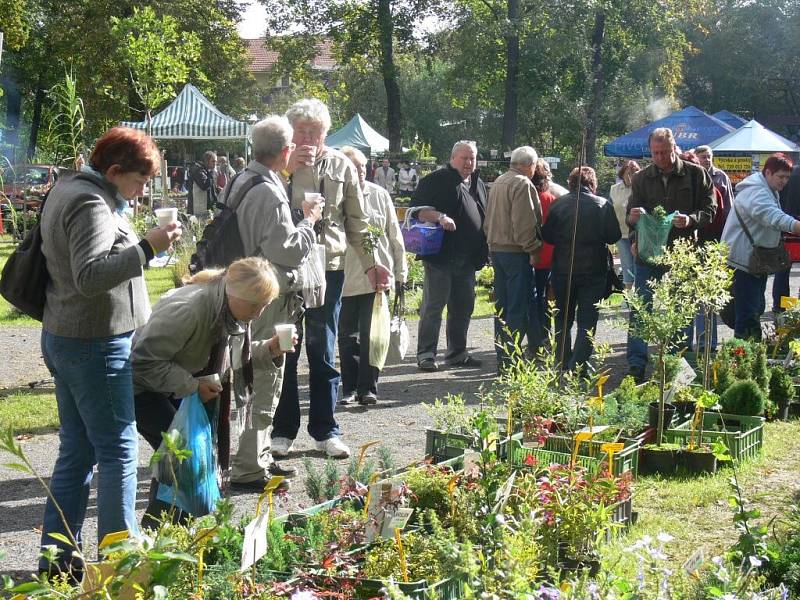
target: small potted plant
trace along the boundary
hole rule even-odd
[[[712,473],[716,471],[717,459],[707,444],[703,444],[703,427],[705,410],[714,408],[718,404],[719,396],[713,392],[705,390],[695,399],[695,414],[692,420],[691,431],[689,442],[682,456],[684,464],[688,471],[694,473]]]

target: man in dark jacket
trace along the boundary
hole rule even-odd
[[[716,210],[716,200],[712,179],[704,167],[680,160],[672,131],[667,128],[657,128],[649,135],[649,145],[653,163],[633,176],[631,197],[628,206],[628,223],[631,228],[630,236],[635,262],[635,288],[637,293],[648,301],[653,297],[648,281],[661,278],[664,269],[639,259],[636,249],[636,225],[641,215],[650,213],[659,205],[669,213],[675,213],[668,239],[668,245],[678,238],[696,239],[696,232],[713,221]],[[627,354],[630,375],[639,382],[644,381],[648,355],[647,343],[629,332]]]
[[[443,308],[447,306],[448,312],[446,328],[447,346],[445,361],[452,365],[472,367],[479,366],[480,362],[467,353],[467,335],[475,298],[475,272],[487,262],[488,248],[483,229],[487,199],[486,187],[476,172],[477,147],[473,141],[459,141],[454,145],[448,165],[430,174],[421,180],[411,203],[419,220],[440,223],[445,231],[441,251],[437,254],[423,257],[425,274],[418,338],[417,360],[419,368],[424,371],[437,371],[436,356]]]
[[[542,232],[543,240],[554,245],[551,280],[556,300],[557,359],[569,370],[585,364],[590,358],[593,351],[593,337],[599,314],[597,303],[605,296],[608,265],[607,245],[617,242],[621,236],[620,228],[612,203],[596,195],[597,181],[595,171],[589,167],[574,168],[568,179],[569,193],[552,204]],[[571,347],[571,328],[576,316],[578,329],[574,348]]]
[[[205,151],[203,159],[203,163],[195,162],[189,170],[189,179],[187,186],[189,190],[188,207],[190,213],[196,216],[207,216],[209,211],[212,211],[217,200],[217,188],[215,178],[215,173],[217,161],[217,155],[212,151]]]

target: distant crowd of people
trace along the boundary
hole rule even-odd
[[[333,149],[324,144],[331,122],[327,107],[317,99],[302,99],[281,116],[271,114],[252,128],[253,160],[232,167],[211,151],[190,171],[192,213],[207,213],[221,201],[233,210],[245,257],[224,268],[202,271],[150,307],[142,271],[147,262],[182,236],[179,222],[160,225],[139,240],[123,214],[125,200],[135,198],[159,166],[155,142],[139,131],[116,126],[100,138],[86,166],[58,178],[42,216],[43,249],[50,277],[42,333],[42,352],[56,385],[61,444],[49,486],[70,531],[66,530],[54,502],[47,500],[41,544],[61,547],[56,569],[76,568],[64,536],[81,533],[94,466],[98,474],[98,536],[123,530],[136,534],[135,500],[139,434],[156,449],[183,398],[195,393],[218,415],[218,460],[234,488],[260,492],[273,475],[285,476],[284,489],[297,469],[275,461],[291,454],[301,425],[298,356],[304,344],[309,372],[307,429],[320,453],[338,459],[351,455],[335,417],[337,404],[355,402],[368,407],[379,402],[379,370],[370,363],[371,317],[376,300],[405,284],[408,269],[402,235],[391,194],[411,194],[410,211],[419,220],[440,225],[444,233],[440,252],[422,257],[424,276],[416,356],[420,372],[440,370],[439,334],[447,306],[444,364],[452,368],[478,368],[480,360],[469,353],[468,332],[475,301],[476,271],[490,262],[494,268],[496,354],[501,371],[517,348],[529,357],[546,343],[549,297],[555,301],[556,354],[564,369],[578,369],[591,361],[599,300],[606,295],[610,245],[617,244],[625,283],[650,298],[649,281],[662,277],[664,269],[641,259],[637,252],[637,221],[660,206],[673,215],[669,241],[686,237],[699,243],[720,238],[729,243],[736,304],[736,335],[758,337],[767,276],[749,269],[754,246],[777,247],[782,232],[800,233],[800,222],[780,208],[779,191],[792,188],[797,207],[798,171],[785,156],[775,155],[733,191],[726,175],[714,167],[709,147],[681,154],[669,129],[655,129],[649,139],[653,163],[643,169],[634,161],[623,163],[609,201],[598,195],[596,171],[583,165],[569,172],[566,189],[553,182],[549,166],[530,145],[513,149],[508,170],[487,187],[476,170],[478,149],[474,141],[456,141],[446,165],[421,178],[407,162],[396,173],[387,160],[376,166],[356,148]],[[304,296],[308,263],[323,249],[324,296]],[[626,352],[632,376],[644,379],[648,345],[631,334]],[[232,411],[242,416],[236,453],[229,457]],[[153,484],[146,518],[156,518],[165,507]],[[278,336],[277,327],[296,325],[288,347]]]

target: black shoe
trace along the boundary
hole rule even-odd
[[[433,358],[428,358],[422,360],[418,362],[418,369],[422,371],[431,372],[438,371],[439,367]]]
[[[463,368],[480,368],[484,363],[480,360],[468,355],[464,360],[457,362],[451,363],[451,366]]]
[[[358,404],[364,406],[376,405],[378,400],[377,395],[370,393],[358,396],[357,399]]]
[[[260,493],[264,492],[265,487],[268,482],[268,479],[260,479],[248,482],[237,482],[231,481],[230,486],[231,490],[245,492],[251,492]],[[277,487],[275,491],[280,492],[288,492],[291,485],[289,479],[283,479]]]
[[[628,374],[628,376],[632,376],[636,384],[640,384],[644,383],[646,379],[645,374],[645,367],[630,367]]]
[[[297,474],[297,468],[292,466],[285,466],[280,463],[276,461],[273,461],[268,468],[269,473],[274,476],[282,476],[288,478],[294,478]]]

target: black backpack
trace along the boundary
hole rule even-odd
[[[223,268],[228,266],[233,262],[246,256],[235,212],[246,194],[255,186],[268,181],[266,177],[256,174],[248,180],[241,186],[232,202],[228,203],[228,199],[234,182],[248,170],[245,170],[235,176],[227,188],[224,203],[217,202],[216,206],[221,212],[204,228],[201,239],[197,243],[195,253],[190,257],[189,270],[192,275],[208,268]]]
[[[42,237],[38,221],[7,260],[0,277],[0,294],[11,304],[24,313],[38,321],[42,321],[46,299],[46,289],[50,278],[47,270],[45,257],[42,252]],[[40,207],[39,221],[47,198],[45,194]]]
[[[0,276],[0,293],[8,302],[27,315],[39,321],[43,320],[47,286],[50,278],[46,265],[46,259],[42,252],[42,238],[40,223],[51,189],[43,196],[39,210],[39,220],[30,230],[20,245],[16,248],[7,261]],[[84,180],[99,186],[98,180],[92,175],[79,172],[73,175],[73,180]]]

